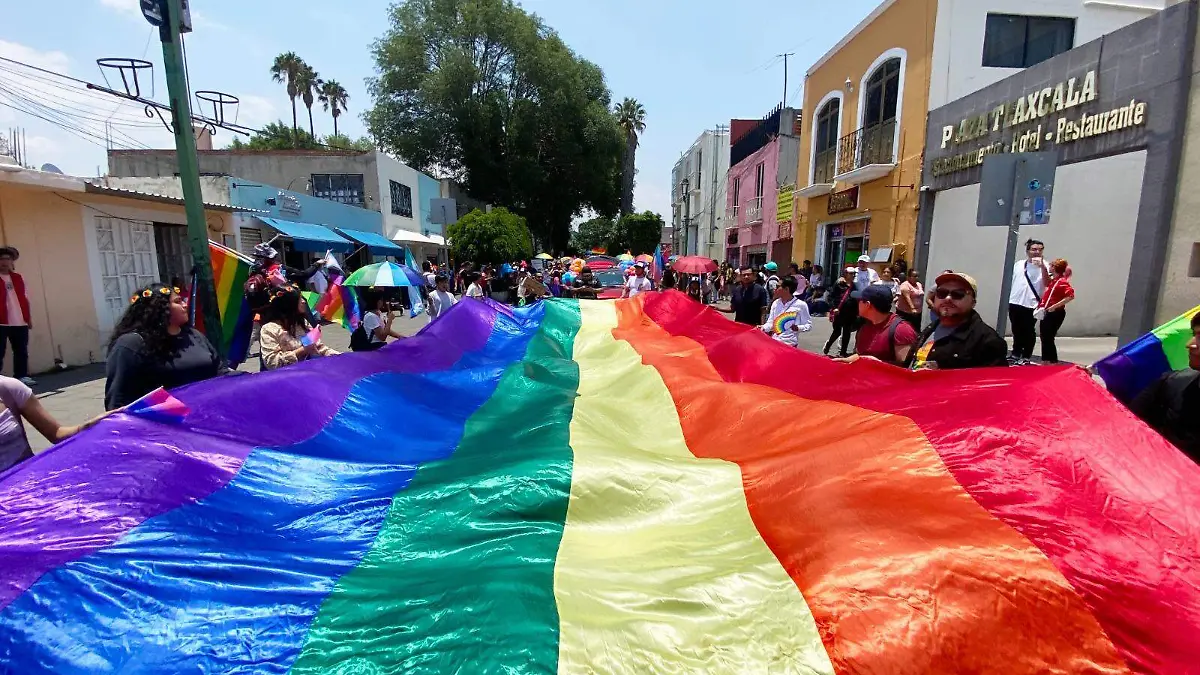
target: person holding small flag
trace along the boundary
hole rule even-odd
[[[262,364],[266,371],[313,358],[340,354],[320,341],[320,331],[309,325],[301,310],[299,288],[290,284],[271,290],[271,298],[264,313],[260,337]]]

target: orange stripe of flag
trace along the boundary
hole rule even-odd
[[[1023,536],[988,513],[957,483],[920,430],[907,418],[876,413],[842,403],[806,400],[773,388],[744,383],[725,383],[698,342],[669,334],[644,316],[641,299],[618,302],[619,326],[614,336],[628,341],[663,378],[674,399],[688,447],[698,456],[726,459],[740,465],[749,508],[757,528],[809,602],[837,672],[870,674],[999,672],[1006,673],[1085,672],[1121,673],[1128,669],[1092,613],[1054,565]]]

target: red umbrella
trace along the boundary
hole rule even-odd
[[[677,272],[689,274],[701,274],[714,271],[719,267],[710,259],[700,256],[684,256],[676,259],[672,264],[672,268]]]

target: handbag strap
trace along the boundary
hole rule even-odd
[[[1053,297],[1054,293],[1062,279],[1061,277],[1056,279],[1054,285],[1052,285],[1049,291],[1044,298],[1039,298],[1039,307],[1048,307],[1048,301]]]
[[[1025,262],[1025,267],[1023,271],[1023,275],[1030,289],[1040,304],[1042,300],[1042,296],[1038,292],[1029,277],[1027,272],[1028,266],[1028,261]]]

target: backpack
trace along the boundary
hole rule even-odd
[[[356,329],[351,333],[350,344],[351,351],[365,351],[370,349],[370,339],[365,328],[361,322]]]

